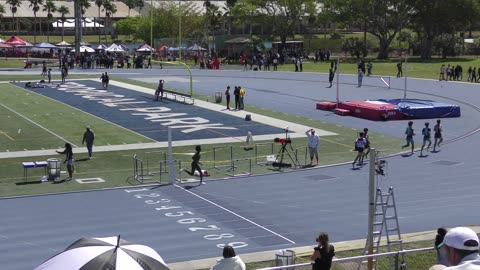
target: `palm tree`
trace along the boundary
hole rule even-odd
[[[0,19],[4,17],[2,16],[6,13],[5,8],[1,3],[0,6]]]
[[[60,20],[61,18],[62,24],[62,42],[64,39],[64,23],[66,19],[65,15],[68,15],[70,12],[69,8],[63,5],[62,5],[58,8],[57,13],[58,11],[61,15]]]
[[[15,18],[15,13],[17,12],[17,8],[21,6],[21,0],[6,0],[6,3],[10,5],[10,9],[12,13],[12,16],[16,23],[16,35],[18,35],[18,18]]]
[[[100,16],[101,8],[103,6],[104,2],[104,0],[95,0],[95,4],[98,8],[98,15],[97,24],[100,20]],[[99,44],[100,42],[100,30],[99,32]]]
[[[57,8],[53,0],[46,0],[45,5],[44,3],[43,8],[42,10],[47,12],[47,42],[49,42],[50,30],[50,24],[53,17],[53,13],[57,11]]]
[[[109,18],[114,14],[117,12],[117,8],[115,4],[110,0],[104,0],[103,6],[104,6],[103,12],[104,10],[105,12],[105,23],[104,27],[105,31],[104,33],[105,35],[105,39],[107,39],[107,31],[106,31],[108,24],[108,18]]]
[[[36,43],[36,34],[37,16],[36,18],[37,13],[40,9],[40,6],[38,6],[43,4],[43,0],[29,0],[30,4],[29,7],[33,7],[32,8],[34,15],[34,43]]]
[[[86,33],[86,25],[85,14],[89,7],[90,9],[91,5],[91,4],[89,0],[79,0],[80,10],[81,8],[82,21],[84,22],[84,26],[85,30],[84,30]]]

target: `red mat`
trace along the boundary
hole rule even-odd
[[[340,102],[339,108],[351,111],[350,112],[350,115],[357,117],[376,121],[383,120],[400,120],[406,117],[397,110],[396,105],[379,101],[351,101],[349,102]]]

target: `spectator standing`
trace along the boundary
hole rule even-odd
[[[449,267],[445,268],[447,270],[461,270],[459,269],[469,270],[480,269],[479,240],[478,236],[472,229],[465,227],[457,227],[448,231],[445,237],[444,244],[446,247],[446,251]]]
[[[437,254],[437,264],[439,264],[447,266],[448,262],[446,252],[446,248],[444,244],[443,243],[447,231],[445,228],[441,227],[437,229],[437,234],[435,238],[434,246],[436,250]]]
[[[365,128],[363,129],[364,133],[364,137],[366,141],[364,149],[364,159],[366,156],[367,158],[370,151],[370,141],[368,131],[369,131],[368,128]]]
[[[230,92],[230,86],[227,86],[227,88],[225,92],[226,101],[227,109],[228,110],[230,110],[230,95],[231,97]]]
[[[335,74],[332,68],[330,68],[329,71],[329,84],[330,82],[329,88],[333,87],[332,86],[332,84]]]
[[[403,76],[402,66],[402,62],[400,61],[401,62],[397,63],[397,78],[399,78]]]
[[[95,135],[89,126],[87,126],[83,136],[82,145],[86,143],[86,145],[88,152],[88,159],[90,160],[92,157],[92,152]]]
[[[238,85],[239,91],[239,110],[244,110],[244,97],[246,93],[246,91],[242,88],[239,86]]]
[[[440,70],[439,81],[445,80],[445,70],[446,72],[445,68],[445,64],[441,64],[443,65],[440,67]]]
[[[277,71],[278,61],[279,61],[277,57],[275,56],[274,55],[273,62],[273,71]]]
[[[467,82],[471,82],[472,74],[472,67],[470,66],[467,71],[468,75]]]
[[[423,150],[427,142],[428,142],[427,151],[428,151],[431,145],[431,130],[429,127],[429,122],[427,122],[426,121],[425,126],[422,130],[423,139],[423,143],[421,149],[420,156],[423,156]]]
[[[163,100],[164,88],[164,80],[159,80],[159,84],[155,92],[156,101],[158,101],[160,96],[160,100]]]
[[[61,77],[62,83],[65,83],[66,81],[66,75],[67,77],[66,72],[67,67],[66,69],[66,67],[62,67],[61,70]]]
[[[319,163],[318,152],[318,148],[320,144],[319,136],[315,134],[315,130],[314,129],[310,129],[305,132],[308,138],[308,145],[310,157],[311,163],[310,161],[310,166],[313,166],[313,160],[315,156],[316,161],[316,165],[320,164]]]
[[[367,76],[371,76],[372,75],[372,71],[373,65],[371,61],[368,61],[367,66]]]
[[[441,124],[441,120],[439,119],[438,118],[437,123],[434,127],[434,141],[433,152],[436,152],[436,146],[440,147],[440,143],[444,142],[443,141],[442,132],[442,128],[443,128]]]
[[[364,75],[364,71],[363,73],[362,69],[358,69],[358,86],[356,86],[360,88],[362,85]]]
[[[195,148],[196,151],[194,155],[192,156],[191,171],[189,171],[184,168],[183,168],[179,171],[181,172],[185,171],[188,174],[192,176],[194,175],[195,171],[198,171],[200,176],[200,185],[205,184],[204,182],[203,184],[203,173],[199,165],[201,164],[200,162],[201,154],[200,156],[201,150],[201,146],[199,145],[198,144]]]
[[[235,106],[235,110],[237,110],[241,107],[239,107],[239,103],[240,95],[239,97],[240,88],[239,86],[235,86],[234,90]]]
[[[47,72],[48,83],[50,84],[51,82],[52,74],[51,73],[52,69],[50,67]]]
[[[413,154],[414,148],[414,143],[413,136],[415,135],[414,130],[412,127],[413,125],[413,121],[409,121],[408,124],[408,125],[405,131],[406,139],[406,145],[402,146],[402,149],[410,146],[411,144],[411,154]]]
[[[472,82],[477,82],[476,71],[477,73],[475,66],[472,71],[471,83]]]
[[[246,268],[245,264],[239,256],[237,256],[233,248],[233,247],[226,245],[223,249],[223,258],[217,261],[216,264],[209,270],[246,270]]]
[[[446,78],[447,81],[451,79],[452,68],[451,68],[450,64],[448,64],[446,70],[447,77]]]
[[[312,270],[329,270],[331,267],[332,261],[335,254],[334,246],[329,243],[329,238],[327,233],[322,232],[316,240],[318,243],[317,247],[314,248],[314,252],[311,256],[310,259],[313,261]]]
[[[363,154],[365,146],[367,142],[364,136],[364,132],[360,132],[358,137],[355,142],[355,151],[357,151],[357,155],[354,160],[352,164],[353,168],[355,168],[355,165],[358,159],[358,165],[361,166],[363,165],[363,159],[364,155]]]
[[[74,169],[74,165],[73,152],[72,147],[70,143],[65,143],[65,147],[64,151],[55,151],[59,154],[65,154],[66,156],[65,160],[63,161],[64,165],[66,162],[67,166],[67,170],[69,175],[69,177],[65,180],[68,181],[72,180],[73,176]]]

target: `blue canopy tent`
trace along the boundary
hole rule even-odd
[[[37,44],[33,47],[37,48],[44,49],[58,49],[58,47],[49,43],[44,42],[42,43]]]

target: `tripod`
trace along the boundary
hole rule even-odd
[[[292,155],[287,147],[287,144],[290,145],[290,149],[293,153],[295,151],[291,145],[291,140],[288,136],[288,129],[285,129],[285,139],[283,140],[279,139],[275,139],[276,142],[280,142],[282,145],[276,157],[277,162],[275,162],[271,165],[274,167],[282,168],[283,167],[292,167],[292,164],[286,163],[283,162],[285,154],[288,155],[294,166],[294,167],[298,167],[300,163],[299,162],[296,154]]]

